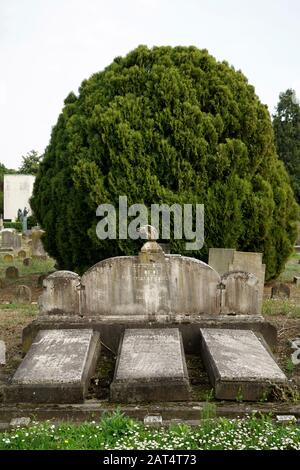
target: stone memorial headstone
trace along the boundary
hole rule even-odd
[[[24,285],[20,285],[16,287],[15,296],[15,298],[14,299],[16,303],[26,304],[31,303],[32,293],[31,295],[31,290],[28,286]]]
[[[10,266],[6,269],[5,274],[6,279],[17,279],[19,276],[19,269],[14,266]]]
[[[276,283],[273,287],[272,285],[271,294],[271,298],[274,299],[289,299],[290,297],[290,289],[288,285],[283,283]]]
[[[24,250],[20,250],[18,253],[18,257],[23,259],[26,258],[26,251]]]
[[[259,288],[256,276],[248,272],[238,271],[231,271],[221,276],[221,283],[220,287],[222,287],[221,292],[221,313],[226,314],[259,315],[259,308],[258,301],[259,297],[258,292]]]
[[[87,392],[90,378],[94,371],[100,349],[100,340],[99,333],[89,329],[66,329],[56,330],[40,330],[23,361],[13,376],[10,387],[6,391],[6,402],[67,403],[82,402]]]
[[[209,248],[209,260],[208,264],[221,275],[227,272],[238,271],[248,272],[249,273],[254,274],[258,281],[258,313],[261,313],[262,306],[265,275],[265,264],[262,263],[262,253],[252,252],[241,252],[234,249],[216,248]]]
[[[2,238],[2,242],[1,247],[3,250],[6,249],[11,249],[16,250],[20,248],[21,246],[21,234],[20,234],[14,229],[5,229],[1,231]]]
[[[23,265],[26,266],[30,266],[32,263],[32,259],[29,257],[25,257],[23,260]]]
[[[44,233],[44,231],[36,228],[32,230],[31,239],[32,237],[31,251],[32,249],[32,256],[34,257],[46,259],[47,258],[47,254],[45,250],[44,249],[42,241],[42,236]]]
[[[5,263],[13,263],[14,259],[13,255],[9,254],[5,254],[7,255],[4,255],[3,259]]]
[[[47,277],[43,282],[43,287],[44,287],[42,295],[39,300],[40,310],[42,314],[53,314],[76,315],[80,314],[80,277],[75,273],[68,271],[57,271],[47,276]]]

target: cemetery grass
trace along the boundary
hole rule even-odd
[[[34,423],[29,428],[17,428],[9,432],[0,433],[0,450],[7,450],[104,450],[125,450],[129,449],[146,450],[164,449],[163,450],[295,450],[300,450],[300,427],[295,424],[291,424],[284,426],[276,424],[270,416],[248,416],[242,419],[234,419],[218,418],[202,420],[198,426],[191,427],[185,424],[179,424],[155,428],[146,427],[141,423],[123,415],[119,410],[114,413],[105,415],[101,421],[77,425],[64,423],[56,424],[50,422]]]

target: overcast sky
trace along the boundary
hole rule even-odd
[[[116,56],[124,55],[140,44],[152,45],[193,45],[206,49],[219,60],[226,60],[237,69],[241,69],[254,87],[262,102],[267,104],[272,114],[280,92],[292,87],[300,96],[300,4],[299,0],[0,0],[0,162],[11,168],[16,168],[20,165],[22,156],[32,149],[42,152],[48,143],[51,130],[62,108],[64,99],[72,89],[76,93],[82,80],[111,63]]]

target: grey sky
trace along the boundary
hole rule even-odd
[[[1,68],[0,83],[0,162],[11,168],[18,168],[22,156],[33,148],[42,153],[49,140],[51,127],[55,124],[65,98],[71,90],[76,92],[82,80],[111,63],[114,57],[125,54],[140,44],[152,45],[193,45],[206,49],[219,60],[225,60],[244,72],[260,98],[273,113],[280,92],[292,86],[300,96],[300,62],[299,55],[300,33],[300,0],[84,0],[0,0],[0,64]]]

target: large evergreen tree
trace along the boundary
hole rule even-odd
[[[205,245],[201,251],[186,254],[206,260],[209,247],[232,247],[243,250],[263,251],[269,278],[276,276],[282,269],[287,258],[291,252],[296,235],[297,208],[284,166],[277,158],[271,121],[267,108],[261,104],[242,72],[237,72],[225,62],[218,62],[204,50],[193,47],[156,47],[152,49],[141,46],[123,58],[117,57],[111,65],[82,83],[77,96],[72,92],[66,99],[64,108],[54,128],[36,179],[32,207],[42,227],[46,230],[45,245],[48,252],[56,258],[61,267],[81,271],[99,260],[120,254],[132,254],[138,250],[137,243],[129,240],[97,240],[95,229],[97,223],[96,208],[101,203],[118,204],[118,195],[128,195],[128,203],[205,203]],[[184,253],[185,242],[171,241],[172,252]]]
[[[278,103],[275,115],[273,117],[273,125],[278,156],[284,163],[290,177],[292,187],[294,191],[298,203],[300,203],[300,106],[294,90],[289,89],[280,94]]]

